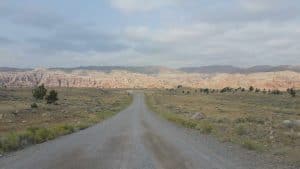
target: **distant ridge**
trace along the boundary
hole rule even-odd
[[[60,67],[48,68],[48,70],[56,71],[61,71],[69,73],[78,70],[97,71],[102,72],[109,73],[113,71],[126,71],[135,73],[148,74],[171,73],[177,73],[179,72],[192,73],[213,74],[220,73],[237,74],[235,73],[246,74],[264,72],[272,72],[287,71],[291,71],[300,73],[300,65],[291,66],[291,65],[270,66],[268,65],[259,65],[251,67],[246,68],[242,68],[229,65],[211,65],[209,66],[190,67],[186,67],[175,69],[171,68],[162,66],[88,66],[74,67],[68,68]],[[0,72],[19,72],[30,71],[35,70],[30,68],[18,68],[4,67],[0,67]]]
[[[176,69],[172,69],[167,67],[159,66],[80,66],[82,67],[66,68],[49,68],[49,70],[59,70],[69,72],[77,70],[84,70],[99,71],[109,73],[113,71],[119,70],[123,71],[127,71],[135,73],[150,74],[156,74],[164,72],[169,72],[176,71]]]
[[[178,70],[188,73],[208,73],[206,74],[215,73],[234,73],[241,72],[243,69],[236,67],[228,65],[210,65],[212,66],[208,66],[192,67],[187,67],[181,68]]]
[[[228,65],[213,65],[211,66],[190,67],[187,67],[181,68],[178,70],[188,73],[204,73],[208,74],[217,73],[227,73],[231,74],[236,73],[246,74],[253,73],[266,72],[270,72],[289,71],[300,72],[300,66],[282,65],[278,66],[260,65],[247,68],[241,68]]]
[[[34,69],[28,68],[19,68],[5,67],[0,67],[0,72],[15,72],[30,71]]]

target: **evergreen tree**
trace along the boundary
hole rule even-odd
[[[56,102],[58,99],[58,93],[54,90],[52,90],[50,91],[48,96],[46,96],[47,104],[51,104]]]
[[[47,92],[47,90],[44,85],[45,84],[43,84],[39,86],[34,89],[33,89],[32,93],[34,98],[37,100],[43,100]]]
[[[254,89],[254,87],[252,86],[251,87],[250,85],[249,90],[251,93]]]

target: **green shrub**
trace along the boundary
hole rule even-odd
[[[83,130],[89,127],[91,125],[89,124],[80,124],[75,127],[79,129],[79,130]]]
[[[48,96],[46,96],[47,104],[51,104],[55,103],[58,99],[58,93],[54,90],[52,90],[50,91]]]
[[[233,88],[228,87],[224,87],[226,88],[221,89],[220,93],[231,92],[233,91]]]
[[[2,151],[7,152],[5,151],[10,151],[17,150],[19,147],[19,137],[15,134],[17,133],[9,133],[6,137],[1,140],[1,144],[0,145],[2,146],[0,146],[2,150]]]
[[[251,87],[250,85],[249,90],[251,93],[254,89],[254,87],[252,86]]]
[[[208,94],[209,94],[209,89],[207,88],[206,87],[203,91],[203,93]]]
[[[54,139],[56,137],[72,133],[75,131],[74,127],[70,125],[62,125],[60,126],[54,127],[49,129],[42,127],[31,127],[27,128],[25,132],[21,132],[17,133],[13,132],[6,135],[1,138],[0,139],[0,152],[7,152],[16,150],[24,147],[31,144],[36,144],[44,142],[50,140]],[[81,129],[85,127],[87,126],[81,126]]]
[[[27,131],[31,133],[34,133],[40,128],[36,127],[29,127],[28,126]]]
[[[296,92],[294,88],[288,88],[287,91],[292,97],[295,97],[296,96]]]
[[[265,119],[260,118],[258,117],[248,116],[246,117],[242,117],[238,118],[233,122],[238,123],[247,123],[245,122],[254,123],[261,124],[265,124]]]
[[[50,140],[54,138],[54,134],[49,130],[45,128],[41,128],[37,130],[34,138],[35,143],[40,143],[44,142],[48,140]]]
[[[242,142],[242,147],[243,147],[249,150],[252,150],[260,152],[263,151],[263,146],[260,144],[251,140],[247,139],[243,141]]]
[[[73,126],[69,125],[64,125],[62,126],[65,131],[66,131],[66,134],[73,133],[75,130]]]
[[[236,123],[245,123],[246,121],[246,119],[241,117],[236,119],[233,121]]]
[[[267,93],[266,89],[263,89],[263,94],[266,94]]]
[[[55,135],[59,136],[69,134],[74,132],[75,130],[73,126],[69,125],[59,125],[61,126],[57,126],[52,129],[55,134]]]
[[[271,94],[278,95],[282,94],[282,92],[281,91],[276,89],[277,90],[273,90],[272,89]]]
[[[247,133],[247,131],[245,127],[246,126],[240,125],[236,127],[235,130],[236,133],[241,136],[244,135],[248,134]]]
[[[213,126],[210,122],[206,121],[201,121],[198,125],[197,123],[196,129],[200,130],[201,133],[205,134],[209,134],[213,131],[214,127]]]
[[[33,127],[29,127],[31,128],[28,128],[26,134],[28,142],[34,143],[34,144],[39,143],[46,142],[44,141],[50,140],[54,138],[55,138],[55,134],[50,130],[46,128]]]
[[[214,119],[214,122],[219,123],[230,123],[230,119],[229,119],[225,117],[221,118]]]
[[[31,108],[38,108],[38,105],[36,103],[32,103],[31,106]]]
[[[183,120],[182,122],[183,126],[187,127],[188,128],[192,128],[192,129],[196,127],[197,126],[196,122],[194,122],[190,120]]]

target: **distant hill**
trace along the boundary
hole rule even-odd
[[[243,69],[237,67],[226,65],[211,65],[213,66],[209,66],[193,67],[187,67],[181,68],[178,70],[188,73],[209,73],[207,74],[216,73],[237,73],[242,71]]]
[[[282,65],[278,66],[260,65],[247,68],[242,68],[229,65],[213,65],[209,66],[190,67],[186,67],[175,69],[162,66],[87,66],[67,68],[62,67],[50,68],[46,69],[53,71],[57,70],[62,71],[68,73],[79,70],[96,71],[110,73],[113,71],[126,71],[135,73],[148,74],[172,73],[177,73],[181,72],[190,73],[201,73],[205,74],[226,73],[233,74],[235,73],[246,74],[264,72],[270,72],[289,71],[300,72],[300,66]],[[0,67],[0,72],[21,72],[35,70],[30,68],[18,68],[4,67]]]
[[[65,68],[49,68],[49,70],[59,70],[67,72],[71,72],[77,70],[84,70],[99,71],[109,73],[113,71],[121,70],[122,71],[127,71],[135,73],[150,74],[157,74],[167,72],[172,72],[177,70],[166,67],[160,66],[85,66],[87,67],[83,67]]]
[[[236,73],[246,74],[253,73],[266,72],[270,72],[289,71],[300,72],[300,66],[293,66],[287,65],[273,66],[263,65],[255,66],[247,68],[242,68],[226,65],[213,65],[211,66],[190,67],[187,67],[181,68],[178,70],[188,73],[205,73],[209,74],[216,73],[231,73],[229,74]]]
[[[26,68],[18,68],[4,67],[0,67],[0,72],[20,72],[33,70],[34,69]]]

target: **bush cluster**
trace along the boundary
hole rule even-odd
[[[242,147],[243,147],[249,150],[254,150],[260,152],[262,152],[264,148],[262,147],[264,146],[259,143],[249,139],[246,139],[242,141]]]
[[[251,93],[254,89],[254,87],[252,86],[251,87],[250,85],[249,90]]]
[[[252,116],[248,116],[246,117],[242,117],[238,118],[233,122],[238,123],[252,123],[261,124],[265,124],[265,119],[260,118]]]
[[[207,88],[200,88],[199,91],[201,93],[209,94],[210,90]]]
[[[45,142],[46,141],[51,140],[57,137],[68,134],[73,133],[76,129],[80,130],[89,127],[86,125],[75,126],[69,125],[61,125],[50,128],[40,127],[31,127],[26,129],[26,131],[18,133],[17,132],[13,132],[1,137],[0,140],[0,152],[7,152],[17,150],[23,148],[28,145],[36,144]]]
[[[278,95],[283,94],[280,90],[274,89],[276,90],[272,90],[271,93],[271,94]]]
[[[240,136],[245,135],[247,134],[247,130],[245,126],[243,125],[238,125],[235,129],[236,133]]]
[[[228,87],[223,88],[220,92],[220,93],[231,92],[235,89]]]
[[[58,99],[58,95],[57,91],[53,90],[52,89],[46,97],[47,91],[47,90],[44,85],[43,83],[42,85],[38,86],[34,89],[32,91],[33,97],[37,100],[43,100],[45,98],[47,102],[47,104],[51,104],[55,103]],[[37,108],[37,105],[33,105],[37,103],[34,103],[30,106],[33,108]]]
[[[54,90],[51,90],[49,94],[46,98],[47,104],[51,104],[55,103],[58,99],[57,95],[59,94]]]
[[[38,105],[36,103],[32,103],[31,106],[31,108],[38,108]]]
[[[291,88],[288,88],[287,91],[292,97],[295,97],[296,96],[296,92],[295,89]]]
[[[214,89],[204,88],[196,89],[195,88],[194,93],[202,93],[206,94],[215,93],[223,93],[230,92],[234,93],[239,91],[241,92],[245,92],[246,90],[245,88],[239,87],[238,88],[224,87],[224,88],[220,90]],[[271,90],[269,88],[269,90],[257,88],[255,88],[252,86],[250,86],[248,90],[250,92],[260,93],[267,94],[280,95],[285,93],[277,89]],[[296,96],[296,90],[293,88],[288,88],[287,91],[287,93],[294,97]],[[184,94],[191,94],[191,91],[187,90],[183,90],[179,92],[181,92]],[[167,91],[173,92],[177,90],[175,89],[167,89]],[[178,85],[177,88],[178,89],[183,88],[182,85]]]

